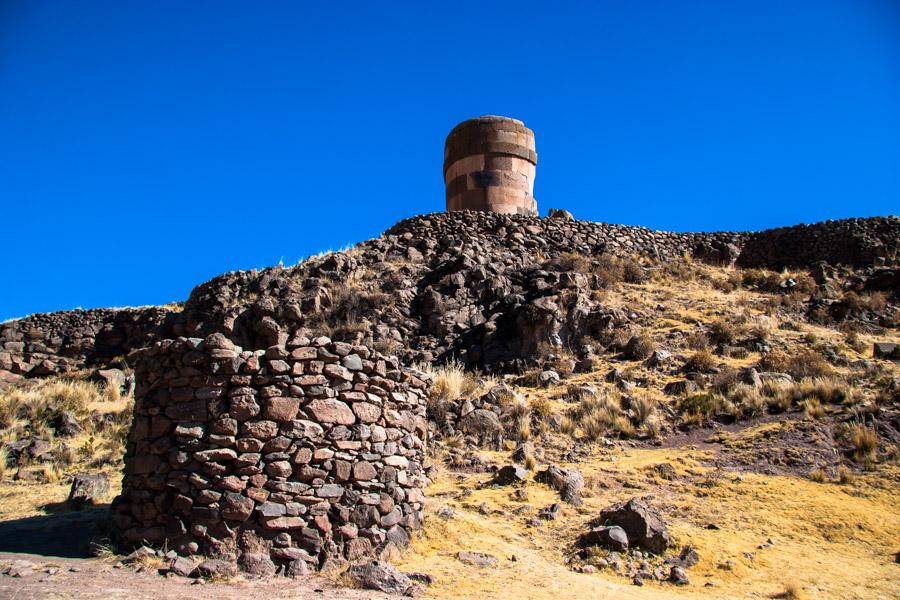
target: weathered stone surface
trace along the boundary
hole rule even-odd
[[[377,561],[372,561],[364,564],[355,565],[350,568],[350,575],[356,585],[361,588],[375,590],[391,594],[404,594],[413,586],[413,582],[404,574],[400,572],[388,563]]]
[[[355,421],[355,416],[351,409],[344,403],[337,400],[327,399],[318,399],[312,401],[303,408],[309,414],[312,419],[321,423],[344,425],[352,425]]]
[[[470,565],[484,568],[488,568],[497,566],[498,562],[497,558],[490,555],[477,552],[465,551],[461,551],[457,553],[457,558],[462,562]]]
[[[621,527],[626,533],[629,543],[634,546],[638,546],[657,554],[663,553],[667,548],[669,541],[669,534],[665,523],[659,512],[654,508],[640,499],[635,497],[627,501],[613,505],[603,510],[595,521],[596,525],[613,525]]]
[[[67,502],[70,507],[77,509],[86,505],[101,504],[109,493],[109,473],[97,473],[95,474],[76,474],[73,478]]]
[[[546,484],[560,492],[562,499],[566,502],[575,506],[580,506],[582,503],[582,492],[584,485],[584,479],[582,473],[575,468],[565,469],[551,465],[544,471],[538,473],[535,477],[535,481]]]
[[[426,383],[400,367],[398,360],[385,358],[365,347],[320,338],[297,341],[300,348],[313,348],[299,369],[270,368],[277,361],[295,361],[284,330],[266,327],[263,334],[280,336],[263,351],[247,353],[217,337],[210,347],[201,339],[164,341],[146,350],[136,363],[139,385],[133,431],[129,437],[123,492],[113,508],[116,531],[124,543],[148,542],[190,554],[234,560],[244,572],[261,577],[273,574],[276,562],[298,576],[306,570],[301,564],[323,564],[336,554],[356,561],[393,555],[409,542],[410,531],[421,526],[423,501]],[[264,364],[221,375],[221,357],[231,352],[247,366],[255,356]]]
[[[593,546],[600,546],[617,551],[625,551],[628,547],[628,539],[627,534],[624,529],[618,526],[602,526],[593,528],[593,529],[579,538],[579,545],[584,547]]]

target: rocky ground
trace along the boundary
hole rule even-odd
[[[186,303],[146,317],[129,313],[127,335],[96,321],[89,330],[105,331],[102,351],[91,351],[88,328],[73,343],[57,330],[66,319],[51,319],[3,329],[7,388],[0,393],[0,467],[0,595],[20,597],[215,596],[384,597],[352,588],[374,581],[388,591],[445,598],[581,598],[602,593],[627,598],[680,597],[895,598],[900,587],[900,500],[900,350],[900,270],[884,260],[848,267],[807,260],[784,271],[758,268],[772,246],[739,233],[696,238],[565,220],[433,215],[401,222],[386,235],[345,251],[317,256],[295,267],[226,274],[196,288]],[[158,337],[224,332],[247,348],[266,348],[298,328],[371,345],[420,370],[433,383],[428,408],[429,463],[425,530],[401,556],[391,556],[397,572],[339,572],[247,582],[236,576],[206,578],[158,575],[173,559],[156,555],[130,560],[105,546],[102,515],[120,485],[123,438],[130,420],[132,384],[127,356],[106,356]],[[74,474],[102,475],[97,483],[82,478],[76,497],[69,498]],[[854,252],[872,258],[871,240],[862,234]],[[800,229],[779,233],[801,244]],[[877,227],[897,227],[888,218]]]

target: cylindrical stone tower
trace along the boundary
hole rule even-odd
[[[459,123],[448,135],[445,145],[444,176],[446,187],[446,206],[448,211],[475,210],[509,214],[537,215],[537,206],[533,194],[533,189],[537,159],[534,133],[519,120],[497,116],[484,116]]]

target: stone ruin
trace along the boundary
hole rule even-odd
[[[497,116],[485,116],[462,122],[451,131],[445,142],[444,177],[446,188],[446,211],[474,210],[506,214],[537,215],[537,205],[533,195],[534,180],[537,160],[534,133],[519,120]]]
[[[401,367],[396,358],[382,356],[368,347],[299,336],[264,350],[243,350],[222,333],[205,337],[161,340],[135,353],[137,382],[134,419],[127,443],[123,491],[113,504],[113,524],[118,540],[132,546],[143,543],[166,547],[179,553],[235,561],[243,570],[255,574],[296,573],[323,566],[329,560],[351,562],[365,558],[390,556],[408,544],[411,532],[422,527],[424,488],[428,482],[424,469],[426,387],[425,376]]]

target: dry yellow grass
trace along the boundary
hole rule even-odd
[[[579,465],[588,480],[609,483],[612,478],[626,476],[637,481],[646,481],[641,471],[661,462],[670,462],[680,476],[695,480],[631,489],[595,486],[581,509],[564,506],[561,517],[538,529],[526,528],[523,517],[510,514],[521,503],[510,500],[508,489],[478,489],[477,483],[486,476],[446,474],[429,488],[428,517],[424,534],[417,538],[400,565],[403,569],[429,572],[438,579],[428,592],[428,597],[464,599],[487,598],[573,598],[607,597],[626,598],[748,598],[773,597],[792,586],[810,598],[893,598],[900,587],[900,575],[893,561],[894,543],[900,533],[900,502],[896,494],[900,468],[889,465],[846,486],[824,485],[796,477],[720,474],[713,488],[698,485],[712,474],[698,462],[706,455],[694,450],[629,450],[613,462],[597,460]],[[636,589],[627,578],[606,573],[580,574],[567,569],[563,555],[590,517],[612,502],[648,492],[655,494],[655,503],[665,507],[675,548],[690,544],[699,550],[702,562],[689,571],[693,584],[686,588],[650,583]],[[481,569],[461,564],[454,556],[461,549],[496,555],[501,564],[496,569]],[[557,495],[545,486],[528,483],[529,504],[535,509],[559,500]],[[456,507],[456,519],[442,520],[433,514],[446,503]],[[483,514],[476,508],[483,502],[504,513]],[[462,500],[455,497],[465,487],[474,491]],[[771,537],[776,544],[762,549],[756,548]],[[705,528],[714,521],[721,530]],[[730,571],[719,567],[731,560]]]

